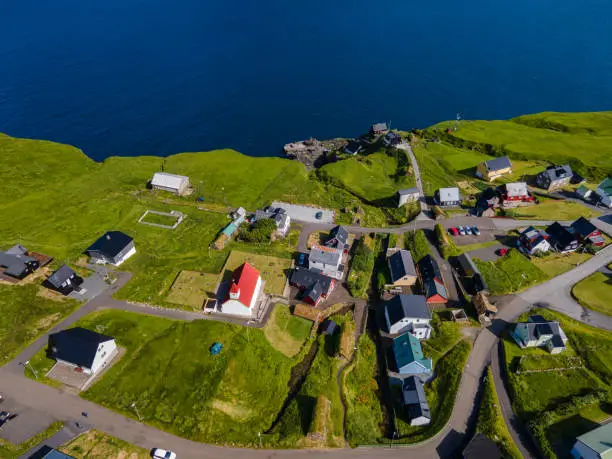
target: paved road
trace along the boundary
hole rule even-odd
[[[421,211],[419,215],[420,219],[429,219],[426,215],[429,211],[429,207],[426,203],[426,199],[422,183],[419,166],[410,144],[408,143],[402,143],[396,147],[405,150],[409,155],[414,174],[415,175],[416,185],[419,191],[419,200]]]
[[[597,271],[602,267],[612,262],[612,245],[605,248],[589,260],[574,269],[551,280],[533,287],[518,295],[523,299],[534,304],[537,303],[567,315],[575,319],[597,327],[612,331],[612,317],[588,310],[576,302],[571,294],[571,288],[580,280]]]

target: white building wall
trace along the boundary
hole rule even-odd
[[[263,278],[259,277],[258,278],[254,292],[253,296],[251,300],[250,309],[253,310],[261,294],[262,284],[262,279]]]
[[[122,258],[115,263],[114,262],[114,266],[119,266],[128,259],[136,253],[136,250],[134,246],[133,248],[128,251]]]
[[[111,340],[106,342],[99,345],[96,355],[92,364],[91,372],[96,373],[103,367],[107,364],[109,360],[113,355],[114,352],[117,348],[115,340]]]
[[[251,317],[252,313],[251,309],[247,307],[240,302],[236,300],[229,300],[221,305],[221,312],[225,314],[236,315],[247,317]]]
[[[415,418],[410,421],[410,425],[413,426],[418,426],[427,425],[430,423],[430,419],[426,417],[422,416]]]

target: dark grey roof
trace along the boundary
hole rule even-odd
[[[463,457],[466,459],[502,459],[502,454],[499,448],[495,442],[478,431],[468,444],[463,453]]]
[[[406,250],[399,250],[391,255],[388,259],[388,262],[392,281],[395,282],[403,277],[407,275],[416,276],[416,270],[414,262],[410,252]]]
[[[28,251],[25,247],[20,244],[17,244],[11,247],[12,248],[7,249],[5,253],[13,255],[26,255]]]
[[[323,292],[328,292],[331,284],[332,280],[331,278],[320,273],[314,272],[302,267],[296,267],[292,273],[290,283],[300,287],[309,288],[314,285],[318,283],[320,286]]]
[[[67,265],[63,265],[57,270],[48,278],[48,282],[56,288],[60,288],[62,283],[69,279],[70,279],[76,275],[75,271]]]
[[[330,239],[331,240],[327,241],[332,243],[331,245],[341,248],[343,248],[347,242],[349,234],[348,230],[342,226],[335,226],[330,232]],[[337,241],[337,245],[333,242]]]
[[[479,269],[473,261],[470,254],[466,252],[466,253],[461,254],[456,258],[463,269],[466,272],[470,270],[474,272],[475,273],[480,273]]]
[[[389,320],[392,325],[404,318],[410,318],[431,319],[431,313],[428,306],[427,307],[426,298],[422,295],[409,295],[401,294],[395,296],[385,303],[385,307],[389,318]]]
[[[277,228],[283,227],[288,223],[289,217],[284,209],[280,208],[275,208],[271,206],[267,206],[262,210],[256,210],[255,217],[256,220],[267,219],[272,219],[275,221]]]
[[[330,319],[326,319],[321,325],[321,330],[325,333],[329,335],[333,335],[338,329],[339,327],[337,323]]]
[[[560,165],[558,166],[552,166],[548,167],[545,171],[540,172],[541,175],[547,175],[551,183],[555,181],[573,177],[573,173],[569,165]]]
[[[28,265],[35,265],[39,262],[34,258],[30,257],[26,255],[15,254],[11,254],[7,252],[0,252],[0,267],[6,268],[5,271],[6,274],[16,277],[20,277],[26,273],[28,269]]]
[[[402,396],[403,402],[406,407],[408,416],[411,419],[422,417],[425,417],[431,420],[431,414],[426,397],[422,381],[418,378],[414,376],[410,376],[404,380],[402,388]]]
[[[344,149],[347,153],[351,154],[355,154],[360,151],[363,147],[362,146],[359,142],[353,140],[348,143]]]
[[[342,251],[335,249],[324,247],[316,246],[312,246],[309,257],[309,261],[331,265],[336,265],[340,262],[342,255]]]
[[[581,217],[571,224],[571,228],[575,234],[579,234],[582,238],[588,237],[592,232],[597,231],[597,227],[589,221],[583,217]]]
[[[546,233],[548,233],[553,240],[561,247],[566,247],[576,240],[576,237],[566,228],[557,222],[555,222],[546,229]]]
[[[386,130],[388,129],[386,121],[382,123],[376,123],[372,125],[372,130],[375,131],[379,131]]]
[[[50,335],[48,340],[49,352],[50,357],[68,362],[81,367],[90,368],[93,363],[99,344],[113,340],[114,338],[94,332],[90,330],[79,327],[64,330]]]
[[[512,167],[510,159],[506,156],[495,158],[484,162],[486,166],[489,171],[494,171]]]
[[[431,279],[427,280],[423,280],[423,284],[426,298],[431,298],[436,295],[440,295],[444,299],[448,299],[448,295],[444,284],[436,279]]]
[[[133,241],[133,238],[120,231],[109,231],[102,236],[87,249],[87,252],[95,252],[100,253],[106,257],[111,259],[115,257]]]
[[[414,188],[410,188],[402,189],[398,190],[398,194],[401,195],[408,195],[419,194],[420,192],[418,188],[416,187],[412,187]]]
[[[418,264],[420,276],[421,276],[422,280],[428,280],[436,278],[442,281],[441,273],[438,265],[431,255],[427,255],[421,259]]]

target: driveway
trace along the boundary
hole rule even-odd
[[[89,277],[85,278],[81,286],[82,293],[72,292],[69,296],[80,301],[88,301],[98,296],[109,287],[109,284],[105,282],[104,278],[105,276],[104,272],[100,269],[91,274]]]
[[[52,414],[41,411],[31,407],[10,396],[8,392],[3,392],[4,400],[0,406],[2,411],[6,411],[17,416],[4,424],[0,429],[0,437],[12,444],[18,445],[38,434],[45,430],[50,424],[58,419]]]
[[[292,220],[301,222],[324,223],[333,223],[335,214],[333,210],[302,205],[295,205],[277,201],[272,201],[271,206],[278,208],[283,208]],[[319,219],[315,218],[318,212],[322,212],[322,217]]]
[[[497,243],[493,245],[468,252],[472,258],[477,258],[483,261],[495,261],[500,258],[495,252],[502,247],[502,243]]]

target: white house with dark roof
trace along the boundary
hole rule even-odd
[[[411,426],[415,426],[428,425],[431,421],[431,412],[426,397],[422,380],[415,376],[410,376],[403,380],[402,389],[402,405],[409,420]]]
[[[417,187],[402,189],[397,191],[398,203],[398,207],[402,206],[409,203],[418,201],[420,197],[420,193]]]
[[[387,259],[389,269],[391,277],[391,281],[392,285],[397,287],[410,286],[414,285],[418,278],[414,261],[411,254],[408,250],[400,249],[391,254]]]
[[[455,187],[448,188],[441,188],[435,191],[434,196],[434,200],[437,205],[441,207],[457,207],[461,205],[461,198],[459,188]]]
[[[89,247],[86,252],[90,257],[92,262],[99,264],[111,264],[115,266],[119,266],[129,258],[134,255],[136,251],[133,238],[120,231],[109,231],[102,236]]]
[[[48,355],[59,363],[74,367],[86,374],[95,374],[110,362],[116,353],[117,347],[114,338],[86,329],[80,327],[76,327],[58,332],[50,335],[48,339]]]
[[[554,321],[549,321],[539,315],[529,316],[528,321],[517,323],[513,332],[512,337],[521,348],[532,347],[542,347],[548,350],[552,354],[556,354],[565,350],[568,339],[558,322]]]
[[[156,172],[151,181],[151,186],[153,189],[167,191],[179,195],[184,194],[190,184],[189,179],[187,176],[178,175],[164,172]]]
[[[325,247],[331,247],[343,250],[347,249],[347,242],[349,237],[349,233],[347,229],[343,226],[335,226],[330,232],[329,237],[325,243]]]
[[[387,329],[390,334],[396,334],[406,332],[410,333],[419,339],[427,339],[431,336],[432,328],[430,324],[432,317],[424,296],[420,295],[409,295],[401,294],[395,296],[385,303],[384,308],[384,312]]]
[[[268,219],[272,219],[275,223],[277,228],[277,234],[284,237],[289,230],[290,226],[290,218],[285,209],[269,206],[261,210],[257,210],[255,216],[256,220]]]
[[[309,269],[313,271],[318,272],[338,280],[342,279],[344,272],[344,266],[340,263],[342,263],[343,250],[337,248],[318,245],[313,245],[311,248],[308,260],[309,264]]]
[[[50,286],[54,290],[65,295],[67,295],[75,290],[81,290],[80,286],[83,282],[83,279],[77,275],[73,269],[66,265],[63,265],[51,274],[47,280],[47,286]]]
[[[539,187],[548,191],[556,190],[564,187],[570,184],[573,174],[570,166],[568,164],[564,165],[549,166],[546,170],[539,173],[536,177],[536,182]]]

